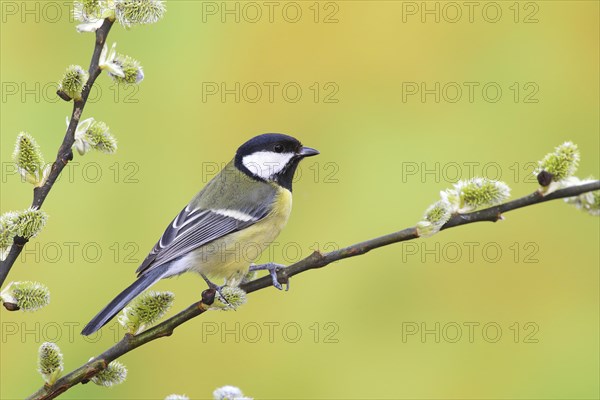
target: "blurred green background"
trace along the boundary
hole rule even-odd
[[[135,276],[134,271],[171,219],[246,139],[263,132],[287,132],[322,153],[304,162],[294,188],[294,210],[287,228],[264,260],[289,264],[316,249],[328,250],[415,225],[425,208],[458,179],[482,175],[507,181],[517,198],[538,188],[531,178],[532,164],[565,140],[577,142],[583,154],[578,176],[599,175],[599,3],[594,1],[474,2],[474,6],[442,2],[359,1],[275,3],[169,1],[164,21],[127,30],[115,25],[109,37],[119,50],[140,60],[147,76],[138,88],[118,88],[103,74],[84,114],[107,122],[120,142],[116,156],[91,153],[73,160],[43,206],[51,218],[45,230],[27,246],[8,279],[43,281],[52,291],[52,304],[37,313],[2,312],[0,396],[4,399],[24,398],[43,384],[36,370],[37,349],[44,340],[56,341],[64,353],[66,370],[71,370],[114,343],[122,333],[114,322],[89,340],[78,335],[84,324]],[[81,384],[62,396],[68,399],[161,399],[171,393],[184,393],[193,398],[210,398],[214,388],[231,383],[257,399],[478,398],[599,398],[599,220],[557,201],[508,213],[504,222],[472,225],[446,231],[429,239],[388,247],[293,278],[289,293],[268,289],[249,296],[249,303],[236,312],[207,314],[180,327],[171,338],[158,340],[121,358],[130,371],[126,383],[110,389]],[[72,107],[53,96],[55,84],[68,64],[88,66],[94,40],[92,34],[77,34],[66,2],[2,2],[1,29],[1,212],[25,208],[31,203],[31,185],[21,183],[9,161],[17,132],[25,130],[37,137],[48,162],[54,159]],[[161,281],[155,288],[177,293],[171,315],[197,300],[205,284],[195,275]]]

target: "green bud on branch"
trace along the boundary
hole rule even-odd
[[[0,299],[5,307],[12,311],[18,310],[27,311],[35,311],[49,304],[50,300],[50,293],[48,288],[44,285],[37,282],[25,281],[23,282],[11,282],[0,294]]]
[[[82,0],[80,1],[74,1],[73,7],[73,14],[76,19],[83,22],[89,22],[101,18],[102,8],[103,3],[99,0]]]
[[[110,133],[109,128],[104,122],[94,120],[94,118],[89,118],[80,122],[75,133],[75,140],[73,145],[80,155],[84,155],[92,149],[109,154],[114,154],[117,150],[117,139]]]
[[[38,366],[38,370],[48,385],[52,385],[60,376],[63,370],[63,357],[57,345],[50,342],[46,342],[41,345],[39,349]]]
[[[0,216],[0,260],[4,260],[6,257],[13,243],[14,238],[16,235],[16,228],[15,224],[16,218],[17,213],[13,212],[9,212]]]
[[[139,62],[133,58],[129,56],[118,53],[115,57],[113,61],[120,68],[122,72],[122,76],[113,74],[109,72],[109,76],[116,82],[122,84],[124,83],[129,84],[139,84],[144,78],[144,74],[143,69]]]
[[[240,389],[234,386],[227,385],[216,389],[213,393],[214,400],[252,400],[251,398],[245,397]]]
[[[50,164],[45,168],[44,160],[39,146],[33,137],[29,133],[23,132],[18,135],[13,155],[13,159],[21,176],[28,182],[33,184],[37,187],[42,186],[49,171]]]
[[[113,43],[109,51],[106,43],[103,48],[99,60],[99,67],[104,70],[106,70],[109,75],[115,82],[119,83],[138,84],[143,80],[144,76],[143,69],[139,62],[131,57],[116,52],[116,43]]]
[[[595,216],[600,216],[600,190],[595,190],[597,191],[588,192],[578,195],[580,196],[565,198],[564,200],[566,203],[574,205],[575,207]],[[590,183],[595,181],[595,179],[591,178],[581,180],[576,177],[572,177],[566,179],[561,182],[561,187],[577,186]]]
[[[538,162],[538,167],[534,170],[534,174],[538,176],[538,180],[543,187],[542,193],[548,194],[559,187],[550,183],[555,182],[559,182],[574,175],[578,167],[580,159],[579,151],[576,145],[569,141],[556,147],[553,153],[547,154],[542,160]]]
[[[163,1],[159,0],[115,0],[115,8],[116,20],[122,25],[127,28],[139,24],[152,24],[162,19],[166,11],[166,7]]]
[[[147,326],[151,325],[161,319],[173,304],[174,298],[174,294],[170,292],[160,292],[150,291],[141,295],[130,305],[123,309],[122,313],[118,318],[119,323],[124,327],[132,334],[137,334]]]
[[[64,99],[66,99],[61,93],[71,99],[80,100],[82,91],[89,77],[88,72],[78,65],[72,65],[67,68],[62,79],[58,84],[58,91],[60,96]]]
[[[82,0],[74,2],[73,15],[76,20],[83,22],[76,27],[78,32],[94,32],[101,27],[105,19],[109,19],[114,21],[115,17],[114,0]]]
[[[25,210],[17,212],[13,214],[16,235],[28,239],[36,237],[44,227],[47,221],[48,216],[44,211],[30,208]]]
[[[13,242],[15,236],[19,236],[28,239],[32,238],[38,235],[45,225],[47,220],[47,215],[44,211],[29,208],[25,210],[17,212],[11,211],[0,216],[0,260],[4,260]]]
[[[454,188],[441,193],[443,199],[453,206],[457,212],[462,213],[471,211],[480,207],[499,204],[506,200],[510,195],[510,189],[504,182],[477,177],[466,181],[460,181],[455,184]]]
[[[111,361],[106,368],[90,379],[97,385],[107,387],[111,387],[115,385],[119,384],[125,381],[127,376],[127,368],[121,363],[117,361]]]
[[[452,206],[445,200],[439,200],[428,208],[425,212],[424,219],[417,224],[417,228],[421,237],[428,237],[438,232],[441,228],[450,218],[452,214]]]
[[[247,295],[243,290],[236,286],[225,286],[221,288],[221,293],[217,292],[214,303],[210,307],[209,309],[214,310],[220,310],[224,311],[235,310],[247,302]]]
[[[444,191],[440,192],[441,199],[429,207],[425,212],[423,219],[416,226],[420,237],[429,237],[437,233],[450,218],[455,213],[462,213],[471,211],[483,206],[495,205],[501,203],[509,197],[510,193],[510,189],[505,183],[485,178],[476,177],[466,181],[460,181],[455,184],[453,189],[448,189]]]

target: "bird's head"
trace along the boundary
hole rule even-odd
[[[258,180],[275,182],[281,186],[291,191],[292,181],[295,171],[299,163],[303,158],[319,154],[318,151],[312,148],[303,146],[298,140],[288,135],[273,133],[267,133],[255,137],[249,140],[238,148],[235,158],[235,164],[237,168],[252,178]]]

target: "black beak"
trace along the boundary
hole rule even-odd
[[[320,154],[319,151],[313,148],[307,147],[302,147],[298,155],[302,157],[307,157],[314,156]]]

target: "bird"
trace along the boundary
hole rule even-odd
[[[286,225],[292,208],[292,183],[297,167],[302,159],[320,154],[316,149],[304,146],[294,137],[279,133],[266,133],[251,138],[238,148],[233,159],[222,168],[170,223],[158,241],[137,269],[137,280],[119,294],[82,329],[82,335],[91,335],[100,329],[113,318],[137,296],[161,279],[172,277],[190,271],[199,273],[210,287],[220,290],[220,286],[213,284],[209,278],[223,278],[227,284],[239,284],[249,271],[268,270],[274,286],[281,290],[282,286],[277,279],[277,270],[281,265],[273,263],[254,265],[255,261]]]

